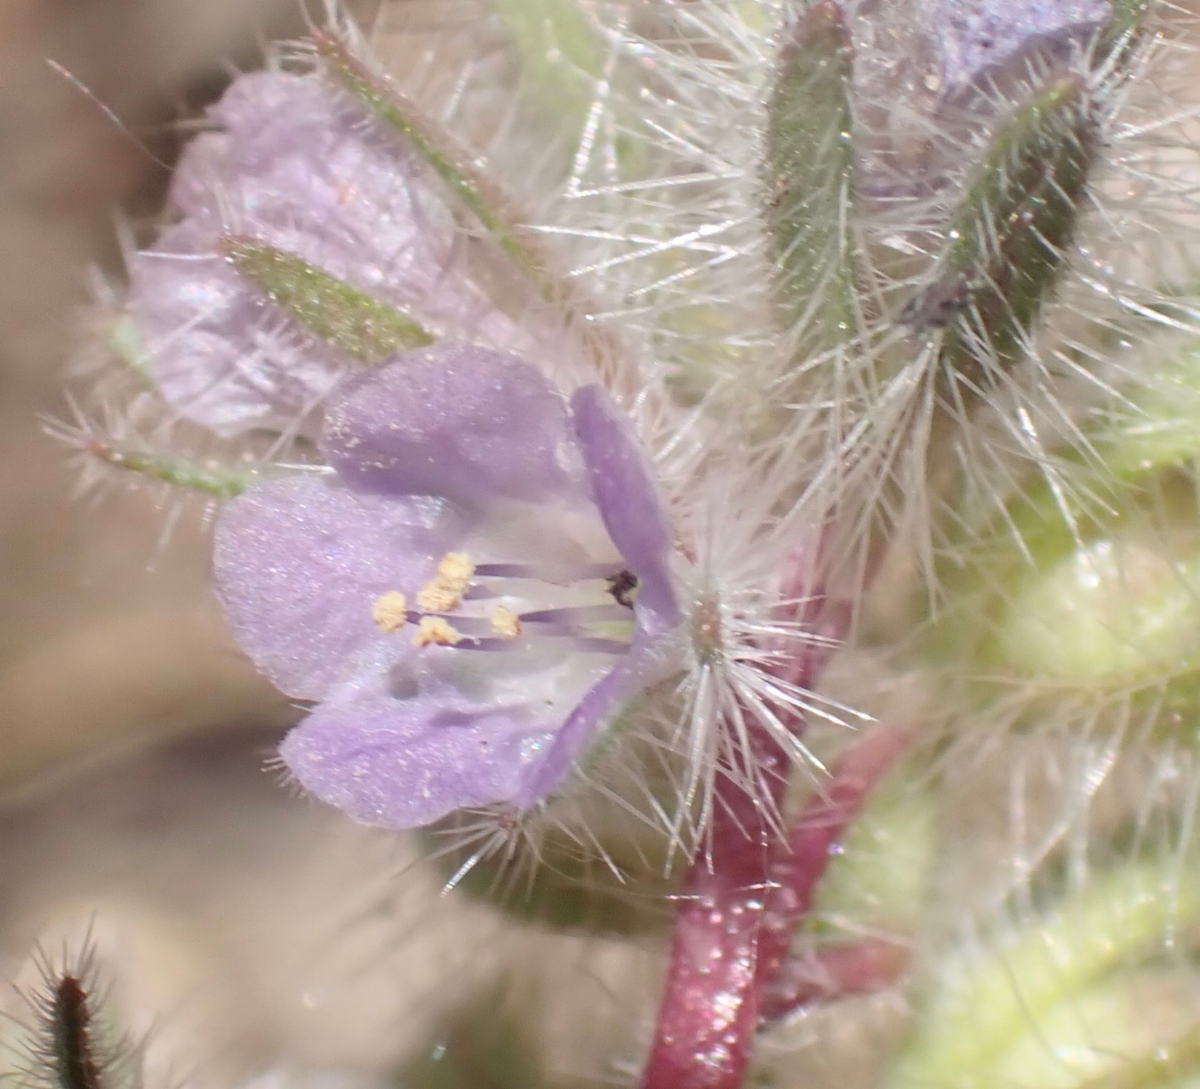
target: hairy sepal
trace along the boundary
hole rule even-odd
[[[248,238],[229,236],[222,241],[224,251],[237,270],[263,292],[271,301],[285,310],[313,332],[360,362],[375,363],[396,352],[428,346],[436,339],[412,316],[382,302],[301,258],[277,247]]]
[[[848,29],[840,8],[830,0],[824,0],[806,11],[787,32],[768,109],[768,125],[764,158],[765,216],[776,263],[777,294],[785,325],[792,329],[798,358],[844,344],[854,338],[857,326],[857,303],[855,286],[854,201],[854,151],[851,95],[852,55]]]
[[[977,167],[946,230],[946,241],[931,281],[907,306],[901,318],[919,331],[941,327],[940,362],[948,373],[980,395],[996,382],[995,372],[1011,368],[1025,353],[1035,321],[1060,277],[1085,199],[1087,179],[1097,156],[1098,136],[1090,91],[1083,76],[1073,74],[1052,82],[1016,110],[995,137]]]

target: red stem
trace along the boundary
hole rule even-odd
[[[760,991],[774,984],[786,959],[796,927],[809,912],[816,887],[830,860],[830,851],[873,788],[908,745],[909,731],[894,727],[878,727],[865,734],[843,753],[831,770],[830,782],[809,800],[792,829],[789,840],[771,853],[765,912],[758,940],[756,984]]]
[[[718,784],[710,846],[691,866],[677,915],[669,968],[652,1050],[642,1078],[643,1089],[736,1089],[740,1086],[759,1021],[756,954],[762,922],[772,843],[779,835],[754,797],[726,775]],[[780,747],[759,727],[751,742],[770,771],[771,794],[777,802],[782,798],[786,760]]]
[[[809,1004],[852,995],[874,993],[895,982],[908,966],[911,951],[905,944],[884,938],[866,938],[861,940],[835,944],[785,959],[776,977],[763,991],[760,1001],[760,1014],[764,1022],[783,1017]]]
[[[775,1007],[768,993],[783,965],[795,927],[810,908],[813,891],[828,862],[829,848],[858,809],[870,789],[904,747],[906,733],[883,728],[867,734],[836,762],[826,789],[808,803],[787,842],[780,839],[765,800],[740,786],[745,778],[725,773],[718,778],[709,849],[700,853],[689,872],[678,911],[667,976],[654,1039],[641,1084],[644,1089],[741,1089],[760,1019]],[[760,768],[776,813],[780,812],[789,767],[786,754],[767,730],[750,718],[748,759]],[[811,628],[845,628],[845,610],[831,608],[820,593],[796,598],[792,617]],[[794,657],[784,674],[789,682],[809,686],[829,655],[815,650]],[[797,716],[793,729],[798,735],[804,724]]]

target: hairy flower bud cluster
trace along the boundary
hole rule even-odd
[[[214,582],[232,633],[260,671],[308,712],[280,748],[294,781],[356,821],[392,829],[466,830],[449,884],[517,857],[513,832],[551,826],[603,858],[647,852],[681,887],[661,1002],[640,1083],[647,1089],[727,1089],[797,1081],[764,1057],[791,1015],[916,980],[896,1045],[878,1059],[878,1085],[1146,1089],[1196,1077],[1200,1053],[1191,1009],[1156,1027],[1135,999],[1193,993],[1194,967],[1167,961],[1194,924],[1195,719],[1200,699],[1200,448],[1195,25],[1168,0],[653,0],[644,4],[498,0],[427,70],[403,52],[391,82],[350,27],[336,24],[232,83],[177,166],[167,227],[131,260],[126,312],[138,385],[132,399],[253,457],[249,474],[217,478],[205,464],[84,430],[93,456],[216,495]],[[587,815],[596,798],[649,831],[652,847]],[[574,906],[587,884],[564,879],[554,894]]]

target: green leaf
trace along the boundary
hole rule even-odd
[[[1153,360],[1144,383],[1130,392],[1088,429],[1085,437],[1104,473],[1128,482],[1143,480],[1152,473],[1187,464],[1200,457],[1200,342],[1189,340],[1162,358]]]
[[[1052,473],[1044,468],[1030,470],[999,512],[991,509],[989,518],[957,525],[938,573],[950,603],[928,630],[927,648],[935,658],[951,661],[970,655],[984,672],[1077,686],[1080,691],[1148,686],[1147,703],[1170,696],[1176,706],[1196,707],[1196,678],[1200,669],[1200,529],[1200,497],[1193,467],[1200,453],[1200,344],[1185,338],[1145,359],[1143,381],[1088,420],[1082,438],[1059,454]]]
[[[226,237],[222,242],[223,249],[239,272],[258,287],[271,301],[286,310],[316,334],[362,362],[375,364],[395,352],[427,346],[436,339],[409,315],[380,301],[291,253],[262,242],[240,237]]]
[[[1118,1065],[1116,1069],[1082,1083],[1078,1089],[1152,1089],[1157,1086],[1176,1085],[1185,1078],[1193,1079],[1200,1071],[1200,1027],[1186,1032],[1148,1054]]]

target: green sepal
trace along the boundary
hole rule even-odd
[[[1099,139],[1091,95],[1085,78],[1071,74],[1051,82],[1013,112],[991,142],[977,166],[945,231],[946,243],[937,260],[931,280],[906,306],[900,319],[918,331],[941,328],[940,359],[946,370],[981,393],[995,381],[994,370],[1007,368],[1020,359],[1041,308],[1053,292],[1085,201],[1087,181],[1098,151]]]
[[[854,156],[851,97],[852,53],[848,28],[838,4],[822,0],[801,16],[787,32],[769,103],[763,178],[765,189],[765,219],[776,265],[777,297],[787,324],[805,323],[795,350],[806,354],[847,342],[855,332],[855,247],[850,227],[854,187]]]
[[[205,494],[217,499],[228,500],[242,493],[259,478],[258,472],[250,469],[240,470],[203,461],[145,451],[132,447],[127,448],[115,443],[92,440],[84,447],[87,453],[107,465],[143,475],[185,489]]]
[[[1101,57],[1108,57],[1117,78],[1121,78],[1126,74],[1124,70],[1143,36],[1143,29],[1147,15],[1154,5],[1155,0],[1110,0],[1110,17],[1099,38],[1098,50]]]
[[[589,822],[588,839],[603,846],[598,850],[583,846],[577,833],[553,826],[538,836],[536,844],[515,841],[510,847],[479,855],[477,845],[445,850],[445,839],[457,837],[458,818],[452,817],[422,834],[426,844],[432,851],[438,871],[455,892],[498,909],[511,919],[556,930],[625,938],[668,933],[674,917],[671,898],[679,892],[682,874],[668,875],[669,842],[665,836],[648,834],[646,826],[632,828],[622,816],[596,812]]]
[[[467,152],[431,121],[417,105],[390,82],[376,75],[349,52],[341,38],[329,32],[322,32],[313,37],[319,53],[324,58],[337,82],[373,114],[405,138],[419,156],[475,216],[493,242],[512,259],[539,285],[545,284],[545,263],[520,224],[520,220],[506,199],[472,162]]]
[[[238,271],[274,303],[287,311],[309,329],[336,347],[364,363],[377,363],[393,353],[431,345],[436,339],[408,314],[379,300],[306,261],[297,255],[262,242],[242,237],[227,237],[222,240],[222,249]]]
[[[579,289],[576,283],[558,271],[512,203],[473,162],[472,156],[389,80],[373,72],[350,52],[343,40],[333,32],[319,32],[312,37],[317,50],[328,66],[330,77],[378,119],[402,137],[480,225],[490,242],[514,263],[543,302],[550,305],[558,329],[569,328],[611,385],[631,385],[629,379],[616,377],[624,365],[622,348],[591,319],[600,306]]]

